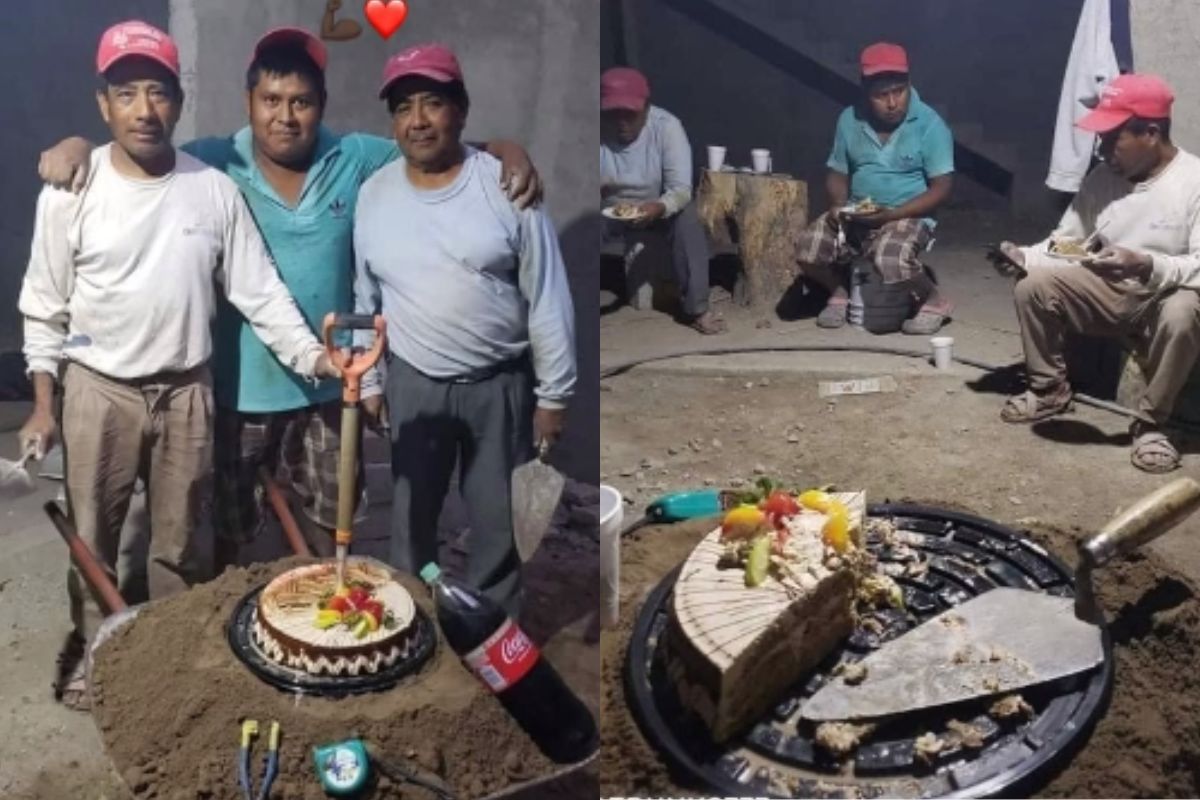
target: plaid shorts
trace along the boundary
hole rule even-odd
[[[844,225],[845,236],[840,239],[836,231],[827,224],[827,212],[819,217],[802,232],[797,245],[796,258],[800,264],[830,265],[835,264],[848,264],[857,256],[866,256],[872,260],[884,283],[896,283],[912,279],[921,273],[922,267],[919,256],[927,247],[931,238],[929,227],[922,220],[909,218],[887,223],[879,228],[869,229],[854,225]]]
[[[215,525],[217,538],[238,543],[251,543],[261,532],[265,522],[264,508],[268,501],[257,475],[260,466],[265,466],[280,487],[296,501],[304,515],[321,527],[332,530],[336,527],[342,401],[336,401],[281,413],[249,414],[218,408],[215,423]],[[356,479],[357,493],[356,508],[363,511],[367,508],[361,441]]]

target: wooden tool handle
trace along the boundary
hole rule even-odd
[[[1080,554],[1090,566],[1102,566],[1115,556],[1127,554],[1165,533],[1188,517],[1200,507],[1200,484],[1191,478],[1181,477],[1144,496],[1110,520],[1101,531],[1080,545]]]
[[[128,607],[115,585],[114,578],[109,575],[86,544],[78,535],[74,527],[56,502],[51,501],[44,504],[44,510],[68,546],[70,555],[85,580],[96,593],[103,611],[109,615],[123,611]]]

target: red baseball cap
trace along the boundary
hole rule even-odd
[[[137,20],[133,20],[115,24],[104,32],[100,40],[96,58],[97,72],[103,74],[121,59],[132,56],[140,56],[148,58],[167,68],[177,79],[180,75],[180,68],[178,48],[169,35],[147,23]]]
[[[867,47],[863,50],[860,57],[861,75],[867,77],[884,73],[909,73],[909,67],[906,51],[899,45],[883,42],[878,42]]]
[[[1162,79],[1155,75],[1130,73],[1118,76],[1106,85],[1095,108],[1076,123],[1079,128],[1096,133],[1104,133],[1114,130],[1132,117],[1151,118],[1169,118],[1174,97],[1172,90]]]
[[[435,43],[429,43],[411,47],[389,58],[384,65],[382,83],[378,94],[381,99],[385,98],[392,84],[404,77],[415,75],[423,76],[441,83],[464,82],[463,73],[454,52],[444,45]]]
[[[321,71],[325,71],[328,61],[328,51],[324,44],[313,34],[301,28],[295,27],[281,27],[270,30],[259,39],[253,49],[250,64],[258,57],[263,49],[279,45],[296,45],[305,51]]]
[[[635,69],[627,67],[616,67],[606,70],[601,77],[601,111],[621,109],[639,112],[643,109],[650,95],[650,88],[647,80],[643,74]]]

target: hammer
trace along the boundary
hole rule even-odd
[[[1180,477],[1140,499],[1108,522],[1100,532],[1078,544],[1078,563],[1075,575],[1075,611],[1077,618],[1100,625],[1104,624],[1103,609],[1098,605],[1093,584],[1093,570],[1105,565],[1116,556],[1128,554],[1170,530],[1200,508],[1200,484],[1191,478]]]

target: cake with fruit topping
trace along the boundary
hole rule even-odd
[[[268,658],[287,667],[315,675],[358,675],[378,673],[404,659],[415,645],[415,606],[411,596],[384,565],[365,559],[354,558],[346,561],[343,585],[337,586],[336,565],[328,562],[296,568],[274,578],[260,593],[252,628],[255,641]]]
[[[853,630],[857,570],[866,552],[861,545],[866,503],[863,493],[830,493],[814,490],[795,495],[775,490],[755,504],[744,504],[727,511],[721,526],[706,536],[683,564],[673,591],[665,648],[667,673],[682,702],[706,723],[714,741],[721,742],[737,734],[777,703],[784,692],[824,660]]]

